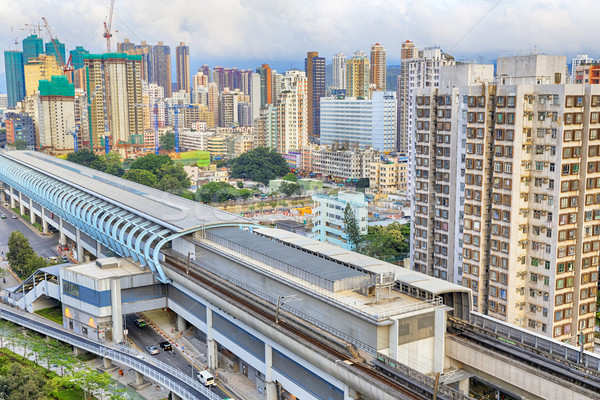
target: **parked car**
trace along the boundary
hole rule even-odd
[[[12,217],[12,219],[17,219],[17,215],[15,214],[13,214]]]
[[[134,321],[134,325],[135,325],[140,328],[143,328],[147,326],[147,325],[146,321],[140,318],[135,320]]]
[[[159,351],[156,346],[152,346],[146,346],[146,349],[149,354],[154,355],[158,354],[159,352]]]
[[[1,213],[0,218],[5,219],[7,218],[6,214],[2,214]]]
[[[164,341],[159,343],[159,347],[165,351],[170,351],[172,350],[172,346],[170,342],[168,341]]]

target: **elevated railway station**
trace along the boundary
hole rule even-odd
[[[468,399],[468,380],[485,367],[471,368],[455,341],[458,323],[472,327],[471,296],[469,289],[285,231],[258,226],[251,220],[37,152],[0,152],[0,198],[27,213],[45,229],[58,229],[60,245],[71,248],[78,264],[36,273],[20,287],[11,291],[9,303],[25,310],[34,311],[37,302],[57,301],[62,304],[65,328],[100,343],[124,341],[122,315],[165,307],[177,314],[177,331],[192,325],[204,335],[207,348],[207,368],[218,368],[225,352],[230,353],[266,399],[431,399],[436,391],[438,399]],[[562,400],[585,398],[595,387],[580,385],[581,390],[574,390]],[[439,385],[433,378],[438,374],[463,378]],[[545,398],[534,393],[516,390],[513,398]],[[587,363],[579,366],[593,370],[595,358],[586,352]],[[490,379],[489,372],[482,371],[482,379]]]

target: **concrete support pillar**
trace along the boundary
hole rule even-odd
[[[103,359],[103,363],[104,369],[110,369],[112,366],[111,359],[104,357]]]
[[[352,400],[361,399],[362,397],[356,390],[346,385],[344,388],[344,399],[347,400]]]
[[[177,330],[182,332],[187,329],[187,322],[184,318],[179,315],[177,315]]]
[[[73,346],[74,355],[77,356],[84,353],[84,350],[81,349],[75,346]]]
[[[30,220],[31,224],[35,223],[35,215],[33,205],[33,201],[30,197],[29,202],[29,210]]]
[[[96,257],[99,258],[103,258],[101,257],[102,247],[102,243],[98,241],[96,243]]]
[[[396,360],[398,359],[398,342],[399,328],[398,323],[399,323],[397,319],[395,319],[394,324],[389,327],[390,330],[389,335],[389,357]]]
[[[13,187],[11,185],[10,190],[10,206],[13,210],[15,207],[15,196]]]
[[[265,388],[266,400],[277,400],[277,386],[272,377],[272,347],[265,343]]]
[[[63,220],[60,216],[59,218],[59,235],[60,233],[59,240],[59,244],[62,246],[66,245],[67,241],[66,239],[66,235],[64,234],[63,225]]]
[[[433,361],[433,373],[443,373],[445,348],[446,317],[445,312],[441,307],[436,307],[434,313],[434,338]]]
[[[6,198],[5,189],[1,189],[3,190],[0,190],[0,201],[3,205],[5,201],[6,203]],[[9,186],[5,184],[6,189]]]
[[[144,382],[144,378],[143,374],[137,371],[136,372],[136,385],[142,385]]]
[[[48,224],[44,217],[45,217],[46,211],[46,210],[43,206],[41,209],[41,210],[42,230],[44,234],[48,234],[49,232],[48,228]]]
[[[216,369],[218,366],[218,356],[217,345],[216,341],[212,338],[212,310],[208,307],[206,311],[207,313],[206,317],[207,331],[207,350],[208,368],[212,370]]]
[[[171,392],[171,399],[174,400],[181,400],[182,398],[180,396],[173,392]]]
[[[459,391],[461,391],[464,395],[468,396],[469,395],[470,385],[470,378],[467,378],[460,381],[459,382]]]
[[[121,296],[121,288],[119,279],[112,279],[111,282],[111,304],[113,341],[116,343],[120,343],[123,342],[124,338]]]
[[[76,252],[77,250],[76,257],[76,261],[79,263],[83,262],[83,249],[81,237],[81,232],[79,228],[76,228]]]
[[[23,201],[22,194],[23,193],[19,192],[19,210],[21,215],[24,215],[24,206]]]

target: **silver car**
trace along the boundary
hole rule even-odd
[[[158,348],[156,346],[152,346],[152,345],[150,346],[146,346],[146,350],[147,350],[149,354],[154,355],[158,354],[159,352]]]

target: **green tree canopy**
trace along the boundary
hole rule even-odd
[[[280,185],[279,190],[279,191],[287,196],[298,195],[302,193],[302,189],[300,185],[296,183],[289,183],[285,182]]]
[[[81,165],[101,171],[105,171],[107,167],[106,161],[100,157],[92,151],[84,148],[76,152],[70,153],[67,156],[67,160]]]
[[[14,146],[16,150],[26,150],[27,148],[27,142],[23,140],[15,140],[12,145]]]
[[[211,182],[202,186],[196,191],[195,198],[198,201],[205,203],[221,203],[230,200],[240,198],[249,198],[253,193],[247,189],[243,189],[239,190],[225,182]]]
[[[138,169],[131,169],[123,175],[123,178],[148,186],[155,187],[157,183],[157,179],[155,175],[150,171]]]
[[[356,249],[358,245],[362,240],[359,226],[358,221],[352,208],[350,203],[346,203],[346,205],[343,218],[344,228],[347,238],[347,242],[351,249]]]
[[[144,156],[137,159],[131,163],[130,168],[132,169],[145,170],[150,172],[155,175],[159,169],[164,165],[172,165],[173,162],[169,156],[165,155],[148,154]]]
[[[175,137],[174,132],[167,132],[160,137],[159,142],[161,147],[165,150],[169,151],[174,149],[175,147]]]
[[[356,184],[356,189],[364,192],[364,189],[369,187],[370,186],[370,182],[369,178],[360,178]]]
[[[247,152],[232,160],[230,169],[231,177],[260,182],[266,185],[272,179],[285,175],[289,172],[289,168],[284,158],[275,151],[263,147],[259,147]]]
[[[184,170],[183,166],[174,164],[163,164],[160,168],[155,174],[159,182],[163,180],[166,177],[171,177],[176,179],[179,183],[180,189],[186,189],[190,187],[191,183],[187,173]]]
[[[289,172],[291,173],[286,174],[282,179],[288,181],[293,182],[297,182],[298,180],[297,176],[293,173]]]
[[[27,265],[36,255],[30,245],[28,240],[21,231],[12,231],[8,240],[8,246],[9,250],[7,254],[7,260],[9,261],[10,265],[17,274],[21,276],[27,271]]]
[[[410,224],[401,225],[397,221],[387,226],[369,226],[367,235],[365,238],[366,245],[361,249],[361,253],[386,261],[395,261],[401,258],[407,257],[409,252]]]

